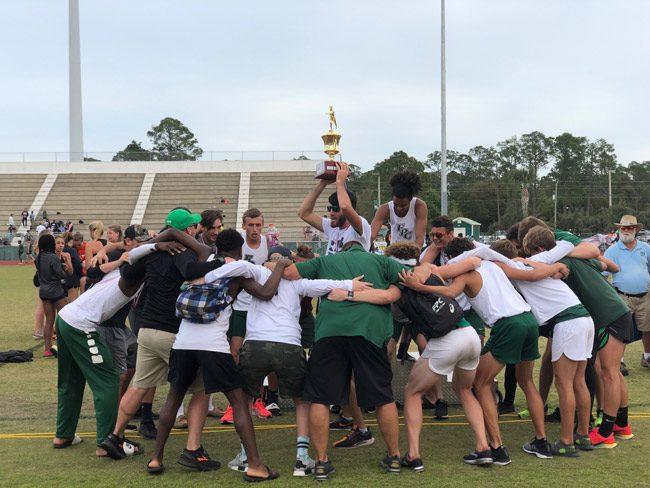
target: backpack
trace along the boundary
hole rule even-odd
[[[176,303],[176,317],[190,321],[190,322],[203,324],[215,321],[219,313],[229,305],[231,300],[228,294],[228,290],[231,279],[226,278],[213,283],[207,283],[199,285],[189,285],[178,297]]]
[[[405,287],[402,292],[402,299],[399,303],[401,308],[411,321],[428,339],[442,337],[456,328],[457,324],[463,316],[463,309],[455,300],[433,293],[421,293]],[[444,282],[437,276],[432,274],[426,281],[425,285],[436,286],[444,286]]]

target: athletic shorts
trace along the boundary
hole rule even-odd
[[[634,315],[637,327],[638,330],[642,332],[650,332],[650,293],[648,293],[642,297],[631,297],[620,294],[619,295],[628,306]]]
[[[612,322],[605,327],[606,333],[615,337],[626,345],[634,340],[634,329],[632,312],[628,312]],[[602,347],[606,345],[607,341],[605,340]]]
[[[468,326],[455,329],[450,332],[443,337],[430,339],[422,353],[422,357],[428,359],[428,364],[431,371],[440,375],[447,375],[453,372],[455,367],[465,370],[475,370],[478,366],[481,350],[481,343],[478,335],[474,328]]]
[[[126,374],[127,368],[127,337],[126,330],[118,327],[104,327],[100,326],[96,328],[97,332],[102,338],[111,352],[114,368],[118,375]]]
[[[232,337],[240,337],[244,338],[246,335],[246,328],[247,312],[245,311],[233,310],[230,317],[229,328],[227,333],[228,341]]]
[[[532,361],[538,359],[540,356],[538,348],[538,325],[533,315],[529,311],[515,316],[499,319],[492,327],[489,339],[483,348],[482,354],[489,352],[500,362],[504,364],[517,364],[523,361]]]
[[[246,392],[253,397],[257,396],[265,378],[268,374],[275,372],[278,378],[280,395],[285,398],[302,398],[307,368],[307,361],[303,347],[297,345],[266,341],[246,341],[241,350],[239,363],[240,371]]]
[[[349,404],[350,382],[354,374],[357,400],[360,407],[365,408],[385,405],[394,401],[391,387],[392,371],[385,346],[379,347],[360,336],[342,336],[321,338],[314,345],[307,366],[307,375],[303,399],[310,402],[327,405],[335,404],[343,406]]]
[[[463,312],[464,317],[470,324],[474,329],[480,337],[485,337],[485,324],[483,321],[474,309],[470,308],[470,309]]]
[[[138,338],[138,344],[136,365],[136,369],[133,381],[133,386],[139,388],[150,388],[164,385],[167,381],[169,370],[169,363],[170,353],[177,334],[150,328],[140,328]]]
[[[127,369],[135,369],[137,360],[137,347],[138,349],[137,337],[130,328],[126,328],[126,342],[127,348],[126,365]]]
[[[573,361],[583,361],[591,358],[594,338],[594,325],[591,317],[587,316],[585,317],[579,317],[569,320],[556,323],[554,328],[551,348],[551,362],[557,362],[563,354],[569,359]]]
[[[168,379],[172,387],[179,393],[193,392],[200,388],[207,394],[218,392],[228,392],[242,387],[242,381],[236,365],[231,354],[218,352],[194,350],[171,349],[170,362]]]

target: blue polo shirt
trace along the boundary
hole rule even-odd
[[[608,248],[605,252],[605,257],[615,262],[621,269],[621,271],[612,275],[612,281],[614,286],[622,292],[630,294],[639,294],[648,292],[650,285],[650,245],[637,239],[635,247],[631,250],[626,247],[620,240]]]

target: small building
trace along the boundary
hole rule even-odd
[[[480,228],[481,224],[471,219],[463,217],[458,217],[460,218],[453,219],[454,229],[454,236],[459,237],[459,236],[472,238],[474,240],[478,241],[480,234]]]

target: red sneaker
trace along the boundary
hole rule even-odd
[[[48,350],[43,353],[43,357],[46,358],[54,358],[56,357],[54,353]]]
[[[597,430],[593,430],[589,433],[589,437],[594,448],[616,448],[617,444],[612,433],[608,437],[604,437],[599,434]]]
[[[272,413],[267,410],[263,402],[258,398],[253,402],[252,409],[253,414],[260,418],[270,418],[273,416]]]
[[[233,410],[231,405],[229,405],[226,411],[222,417],[221,416],[220,422],[223,424],[234,424],[234,419]]]
[[[615,436],[625,440],[630,439],[634,437],[630,424],[628,422],[628,425],[624,427],[621,427],[615,424],[613,429],[613,433]]]

